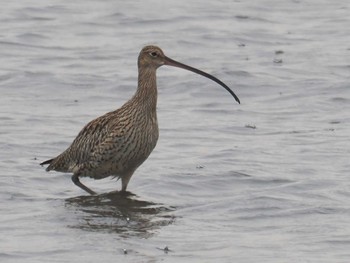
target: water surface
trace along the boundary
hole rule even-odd
[[[9,1],[3,4],[0,16],[0,176],[0,229],[0,262],[9,262],[191,262],[348,262],[350,255],[349,135],[350,131],[350,30],[349,5],[344,1],[179,1],[172,3],[161,1],[49,1],[32,0],[23,2]],[[174,68],[162,68],[158,70],[160,140],[152,155],[135,173],[129,185],[130,195],[119,195],[120,181],[107,179],[96,181],[87,178],[82,182],[102,195],[90,197],[70,181],[70,174],[46,173],[39,163],[64,151],[86,123],[94,118],[119,107],[135,93],[137,78],[136,59],[141,48],[149,43],[159,45],[168,56],[213,74],[230,86],[243,102],[239,106],[226,91],[213,82],[189,72]]]

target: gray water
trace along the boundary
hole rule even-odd
[[[348,1],[302,0],[224,1],[97,1],[30,0],[26,1],[3,1],[0,13],[0,212],[0,262],[306,262],[350,262],[350,252],[350,5]],[[158,72],[160,139],[156,148],[147,161],[134,174],[128,188],[134,195],[123,197],[118,192],[120,181],[83,179],[84,183],[101,195],[89,196],[71,182],[70,175],[54,172],[46,173],[39,163],[57,155],[66,149],[84,125],[94,118],[119,107],[135,93],[137,78],[136,59],[141,48],[148,44],[158,44],[169,57],[211,73],[229,85],[241,99],[241,106],[223,89],[212,81],[180,69],[161,67]]]

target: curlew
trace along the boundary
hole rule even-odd
[[[154,46],[146,46],[141,51],[138,58],[138,87],[136,92],[133,97],[120,108],[116,110],[105,114],[89,122],[80,132],[69,147],[62,153],[55,158],[42,162],[41,165],[49,164],[45,171],[51,170],[68,173],[73,173],[72,180],[75,184],[87,192],[92,195],[96,193],[80,182],[79,177],[90,177],[96,179],[101,179],[110,176],[121,178],[122,187],[121,191],[126,191],[130,179],[135,171],[148,157],[156,145],[159,133],[156,110],[157,100],[156,70],[161,66],[165,65],[177,67],[188,70],[206,77],[216,82],[226,89],[235,99],[239,103],[241,103],[233,91],[224,83],[210,74],[171,59],[164,55],[163,51],[158,47]]]

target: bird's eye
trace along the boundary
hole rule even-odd
[[[158,53],[156,52],[150,52],[149,54],[153,57],[157,57],[158,55]]]

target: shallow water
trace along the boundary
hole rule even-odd
[[[59,1],[32,0],[23,2],[9,1],[3,4],[0,16],[0,148],[0,212],[0,262],[120,262],[311,262],[348,262],[350,255],[349,157],[350,153],[350,8],[346,1],[179,1],[172,3],[161,1]],[[120,181],[107,179],[96,181],[87,178],[83,182],[102,195],[88,196],[71,182],[70,175],[53,172],[46,173],[39,163],[58,154],[68,147],[84,124],[94,118],[120,106],[135,92],[137,75],[136,60],[140,49],[147,44],[158,44],[168,56],[213,74],[230,86],[243,102],[239,106],[226,91],[211,81],[180,69],[164,67],[158,70],[160,140],[152,155],[135,173],[129,185],[130,195],[119,195]]]

